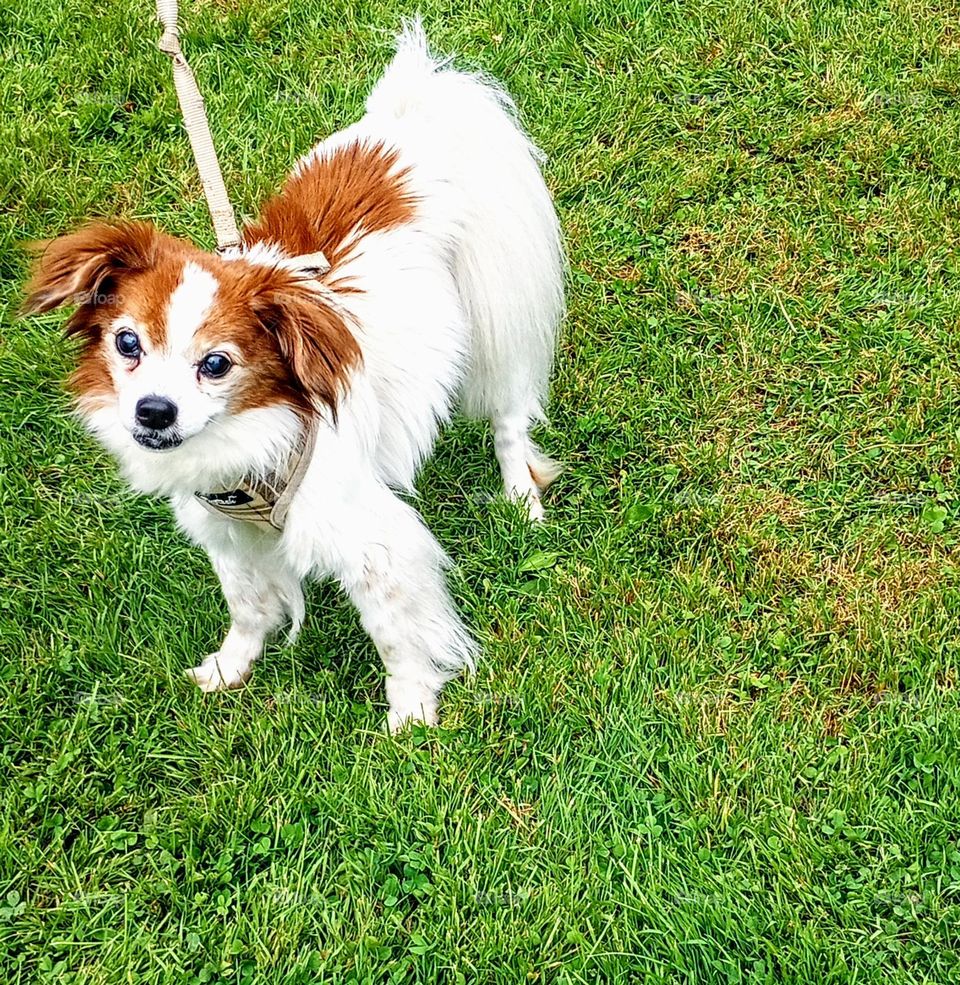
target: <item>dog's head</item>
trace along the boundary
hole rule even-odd
[[[341,315],[313,281],[292,269],[240,259],[221,259],[164,234],[146,223],[94,224],[46,244],[36,262],[23,312],[40,313],[68,304],[77,306],[66,325],[66,334],[80,340],[79,364],[72,381],[80,411],[89,418],[120,424],[125,441],[159,453],[176,449],[228,420],[262,408],[283,405],[303,416],[320,410],[335,417],[338,400],[352,366],[360,359],[359,347]]]

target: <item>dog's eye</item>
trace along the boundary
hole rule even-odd
[[[139,338],[135,333],[129,330],[123,330],[118,333],[115,338],[115,344],[117,349],[120,354],[128,358],[138,358],[141,354],[141,350]]]
[[[231,361],[227,355],[218,352],[214,352],[207,355],[199,364],[199,372],[203,375],[209,378],[219,378],[224,376],[228,372],[232,365]]]

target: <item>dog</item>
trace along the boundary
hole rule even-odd
[[[498,84],[432,57],[419,22],[403,27],[394,58],[372,91],[361,120],[321,142],[297,163],[285,184],[242,233],[242,245],[217,256],[139,222],[96,222],[46,244],[26,288],[26,314],[75,305],[64,331],[80,343],[72,385],[78,413],[136,490],[168,499],[181,530],[209,553],[232,618],[221,648],[186,673],[205,692],[243,686],[269,635],[289,621],[293,637],[305,616],[301,584],[309,577],[334,577],[348,594],[385,665],[389,728],[412,722],[435,723],[443,684],[474,663],[478,647],[453,608],[444,580],[445,554],[403,494],[413,494],[416,474],[454,408],[490,422],[505,492],[536,521],[544,517],[541,495],[559,469],[530,439],[530,426],[543,418],[557,332],[564,313],[564,251],[557,215],[540,169],[541,156],[519,125],[512,101]]]

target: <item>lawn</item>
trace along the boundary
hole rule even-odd
[[[63,382],[72,361],[56,315],[17,321],[28,239],[55,235],[97,215],[143,218],[212,246],[212,234],[148,1],[21,0],[0,10],[0,469],[0,734],[0,978],[6,983],[593,983],[912,983],[960,981],[960,501],[956,491],[960,448],[960,9],[938,2],[619,2],[419,4],[433,45],[504,79],[541,147],[570,247],[569,308],[542,445],[568,465],[547,501],[548,522],[533,530],[503,501],[486,428],[464,420],[449,428],[421,479],[419,507],[456,563],[452,588],[485,653],[475,675],[448,688],[440,728],[387,737],[381,668],[352,610],[330,585],[316,585],[300,642],[271,644],[245,691],[202,697],[180,674],[217,645],[226,614],[206,558],[177,535],[165,505],[127,493],[113,465],[71,417]],[[205,94],[229,189],[246,217],[314,140],[356,119],[408,4],[333,0],[181,0],[186,48]]]

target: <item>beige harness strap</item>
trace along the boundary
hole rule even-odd
[[[205,112],[203,100],[192,72],[181,51],[178,27],[178,0],[157,0],[157,13],[165,31],[157,47],[171,58],[175,85],[185,124],[214,226],[219,252],[240,246],[241,242],[232,208],[225,187]]]
[[[302,255],[295,257],[294,261],[300,271],[307,274],[314,279],[318,279],[331,269],[331,265],[322,251],[318,251],[314,253]]]
[[[316,421],[311,420],[304,430],[301,440],[291,455],[282,473],[272,473],[263,477],[252,477],[242,480],[236,488],[194,493],[199,502],[211,512],[236,520],[253,523],[279,531],[283,530],[290,504],[300,485],[311,460],[316,441],[317,431]]]

